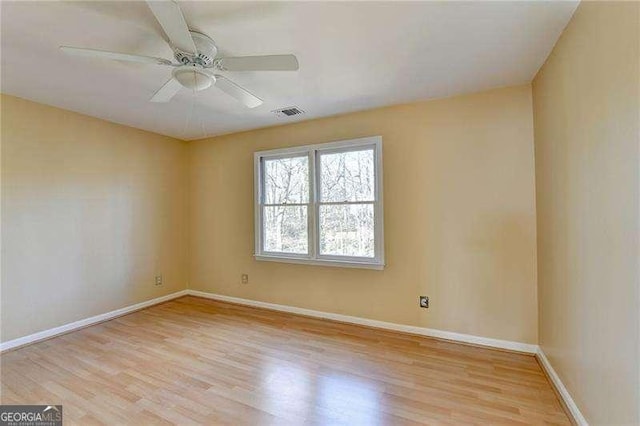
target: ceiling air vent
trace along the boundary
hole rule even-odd
[[[292,107],[288,107],[271,111],[274,113],[278,116],[281,117],[287,117],[304,114],[304,111],[303,111],[297,107],[293,106]]]

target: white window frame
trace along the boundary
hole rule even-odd
[[[254,170],[255,252],[254,256],[256,260],[358,268],[373,269],[384,269],[384,231],[383,198],[382,140],[380,136],[369,137],[318,144],[255,152],[254,157]],[[263,199],[263,160],[268,159],[294,157],[295,156],[309,156],[309,201],[307,205],[308,231],[308,254],[283,253],[279,252],[267,252],[263,250]],[[319,220],[319,209],[322,204],[374,204],[374,258],[328,255],[321,255],[319,251],[320,240]],[[320,203],[320,177],[319,164],[320,154],[354,151],[363,148],[372,148],[374,155],[374,202],[354,202]]]

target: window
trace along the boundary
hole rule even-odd
[[[382,194],[382,149],[380,136],[359,139],[254,153],[255,177],[255,229],[256,259],[262,260],[382,269],[384,261]]]

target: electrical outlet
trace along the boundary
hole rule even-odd
[[[157,286],[161,286],[163,284],[163,280],[162,275],[159,275],[155,276],[155,285]]]
[[[426,296],[420,296],[419,299],[419,306],[422,308],[429,308],[429,298]]]
[[[249,280],[249,278],[248,274],[242,274],[241,277],[241,283],[244,284],[248,284]]]

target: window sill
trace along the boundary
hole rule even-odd
[[[255,259],[259,261],[264,261],[286,263],[303,264],[319,266],[341,267],[348,268],[370,269],[377,270],[384,270],[384,263],[362,262],[331,260],[325,260],[311,259],[292,257],[261,255],[254,255]]]

